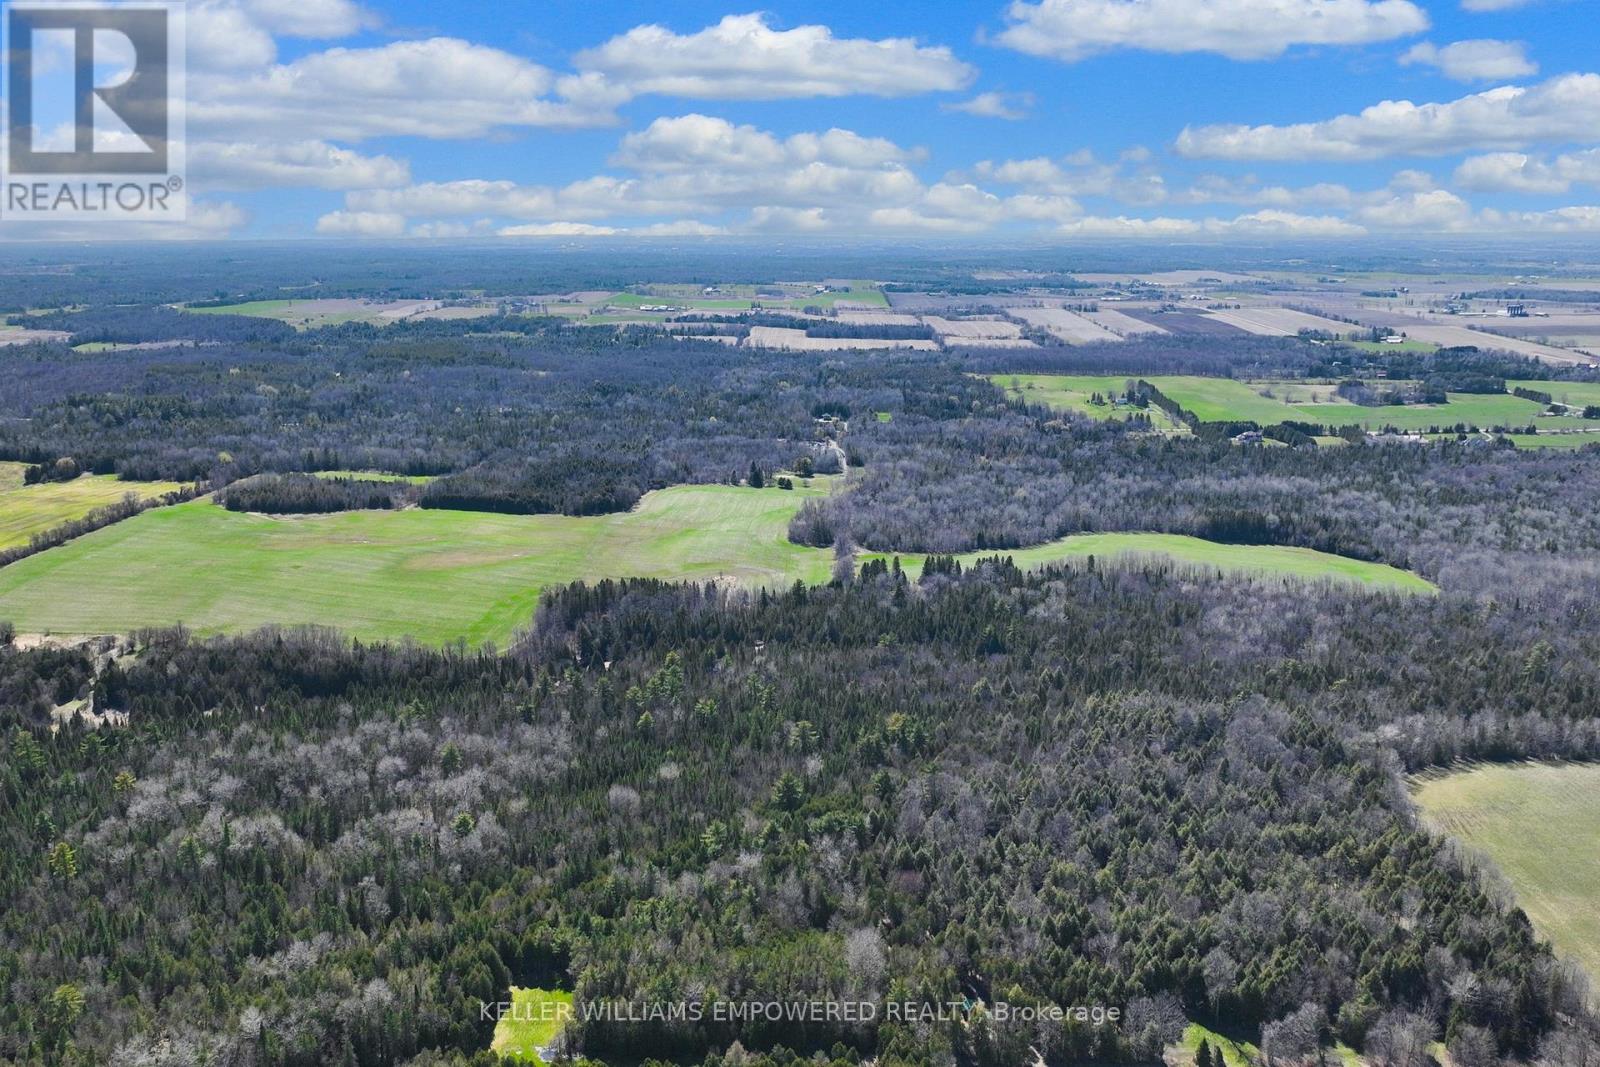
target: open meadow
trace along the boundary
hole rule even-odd
[[[1428,824],[1487,856],[1510,881],[1519,904],[1539,931],[1564,955],[1581,964],[1592,978],[1600,975],[1600,764],[1487,764],[1456,773],[1423,778],[1414,784],[1414,796]]]
[[[1265,426],[1295,421],[1334,427],[1356,426],[1375,431],[1390,427],[1410,432],[1462,425],[1486,430],[1499,426],[1519,428],[1536,424],[1542,432],[1600,430],[1600,421],[1571,416],[1547,416],[1541,403],[1508,394],[1449,393],[1447,404],[1363,406],[1336,398],[1332,386],[1292,381],[1250,381],[1192,376],[1149,376],[1144,379],[1202,422],[1253,422]],[[1102,419],[1118,416],[1118,409],[1089,404],[1092,393],[1122,392],[1131,376],[1026,375],[990,374],[988,379],[1015,395],[1062,410]],[[1589,404],[1589,395],[1600,395],[1600,386],[1584,383],[1507,383],[1560,391],[1574,404]]]
[[[0,462],[0,550],[28,544],[33,536],[86,516],[95,509],[119,502],[130,493],[146,500],[183,488],[177,482],[127,482],[110,475],[83,475],[69,482],[44,483],[28,486],[23,485],[24,464]]]
[[[542,589],[575,581],[628,577],[727,581],[751,587],[825,583],[832,576],[832,551],[790,543],[787,525],[805,499],[828,492],[828,480],[819,478],[792,491],[711,485],[683,486],[652,492],[631,512],[599,516],[515,515],[446,510],[356,511],[310,516],[274,516],[229,512],[207,499],[150,511],[0,570],[0,615],[25,632],[112,633],[181,623],[202,632],[240,632],[271,624],[336,626],[363,640],[413,638],[426,643],[506,641],[531,620]],[[1352,583],[1375,589],[1424,593],[1434,590],[1423,578],[1391,567],[1299,548],[1218,544],[1187,536],[1135,533],[1077,535],[1039,546],[1003,552],[1025,569],[1083,558],[1164,557],[1198,571]],[[902,564],[916,573],[924,557],[904,554]],[[958,558],[968,565],[995,552],[973,552]]]
[[[1306,582],[1327,581],[1356,584],[1375,590],[1423,594],[1435,592],[1437,588],[1421,576],[1383,564],[1368,562],[1297,547],[1224,544],[1184,535],[1149,533],[1100,533],[1076,535],[1030,548],[967,553],[956,558],[965,566],[996,555],[1010,557],[1020,569],[1029,570],[1056,563],[1088,560],[1164,559],[1195,572],[1276,577]],[[925,557],[918,555],[900,555],[902,566],[917,574]],[[876,553],[867,558],[889,559],[888,554]]]
[[[503,1058],[514,1062],[538,1065],[547,1062],[539,1055],[560,1033],[572,1012],[573,994],[569,991],[539,989],[513,986],[511,990],[510,1009],[497,1020],[490,1050]]]
[[[0,570],[0,614],[26,632],[108,633],[181,623],[206,632],[239,632],[271,623],[335,625],[362,639],[397,639],[408,635],[426,643],[504,641],[530,622],[544,587],[585,579],[644,577],[684,580],[726,579],[756,586],[827,581],[832,554],[787,542],[787,523],[804,498],[824,492],[819,480],[811,488],[754,490],[724,486],[675,487],[650,494],[631,512],[591,517],[509,515],[448,510],[356,511],[314,516],[277,517],[229,512],[207,499],[152,511]]]

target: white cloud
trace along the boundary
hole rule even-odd
[[[241,143],[199,142],[188,145],[189,180],[207,189],[253,189],[286,186],[347,190],[395,187],[410,183],[410,171],[407,163],[384,155],[368,156],[321,141],[302,141],[274,143]]]
[[[774,99],[860,95],[894,97],[965,88],[976,72],[944,47],[928,47],[906,37],[879,40],[836,38],[827,26],[807,25],[784,31],[772,28],[763,14],[727,15],[716,25],[685,36],[659,25],[642,25],[573,57],[579,71],[599,75],[633,95],[650,93],[702,99]]]
[[[1535,75],[1540,67],[1528,57],[1524,43],[1486,39],[1460,41],[1441,47],[1429,42],[1418,43],[1401,57],[1400,62],[1404,66],[1422,65],[1436,68],[1446,77],[1459,81],[1507,81]]]
[[[1538,212],[1509,212],[1486,211],[1484,215],[1486,226],[1520,233],[1530,231],[1562,233],[1600,233],[1600,206],[1573,206]]]
[[[1367,226],[1384,230],[1407,230],[1422,229],[1438,232],[1472,228],[1473,216],[1471,207],[1457,195],[1446,190],[1433,189],[1424,191],[1397,192],[1362,206],[1354,212],[1354,218]]]
[[[1455,183],[1465,188],[1481,191],[1551,195],[1565,193],[1576,183],[1600,185],[1600,148],[1562,155],[1548,161],[1521,153],[1494,153],[1467,159],[1457,169],[1454,177]]]
[[[497,231],[500,237],[563,237],[586,236],[612,236],[622,232],[615,228],[576,222],[552,222],[554,223],[527,224],[505,227]]]
[[[1218,125],[1184,129],[1175,144],[1184,156],[1241,160],[1361,160],[1403,155],[1441,155],[1481,148],[1519,148],[1538,143],[1561,143],[1592,139],[1600,123],[1600,74],[1565,74],[1531,87],[1500,87],[1445,103],[1416,104],[1409,101],[1386,101],[1359,112],[1324,121],[1284,126]]]
[[[1107,197],[1131,204],[1146,205],[1164,202],[1168,195],[1164,179],[1147,165],[1147,154],[1137,151],[1127,153],[1116,163],[1101,162],[1092,152],[1082,151],[1060,160],[1043,157],[997,162],[982,160],[972,169],[974,179],[1019,187],[1034,193],[1079,197]]]
[[[377,48],[326,50],[243,77],[211,76],[195,85],[188,111],[190,126],[250,139],[266,135],[295,139],[358,140],[381,136],[407,135],[446,139],[478,138],[507,127],[578,126],[610,122],[610,115],[547,96],[557,81],[549,70],[509,53],[449,37],[397,42]]]
[[[272,32],[288,36],[308,38],[336,38],[350,35],[377,24],[377,18],[350,0],[244,0],[243,7],[252,18]]]
[[[187,54],[191,70],[235,74],[261,68],[273,62],[278,54],[274,34],[292,37],[330,39],[347,36],[378,24],[378,18],[350,0],[191,0],[187,8]]]
[[[321,234],[336,236],[371,237],[399,237],[405,233],[407,222],[405,216],[393,213],[350,211],[336,211],[324,215],[317,220],[316,231]]]
[[[1012,94],[992,91],[980,93],[968,100],[940,105],[944,110],[963,113],[978,117],[1002,119],[1012,121],[1024,119],[1034,103],[1034,96],[1030,93]]]
[[[1001,43],[1022,52],[1071,62],[1118,48],[1170,53],[1210,52],[1241,60],[1273,59],[1294,45],[1355,45],[1395,39],[1424,31],[1430,24],[1424,11],[1409,0],[1040,0],[1036,3],[1014,0],[1006,11],[1010,25],[997,36]]]
[[[1335,183],[1319,183],[1311,186],[1295,187],[1262,184],[1253,176],[1234,178],[1212,175],[1203,175],[1173,199],[1186,203],[1234,203],[1273,209],[1334,208],[1349,208],[1355,200],[1355,194],[1346,186]]]
[[[749,125],[736,126],[724,119],[695,114],[658,118],[642,131],[626,135],[612,161],[633,169],[655,172],[695,170],[711,167],[739,170],[764,169],[782,165],[801,168],[815,163],[858,168],[896,166],[921,157],[921,151],[903,149],[887,139],[863,137],[851,131],[835,128],[822,133],[800,133],[781,141],[771,134]]]

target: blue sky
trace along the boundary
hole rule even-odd
[[[1589,0],[1037,0],[879,5],[818,1],[750,7],[672,1],[641,7],[560,0],[515,4],[323,0],[193,0],[190,5],[189,171],[196,206],[186,236],[355,238],[779,233],[1029,237],[1350,236],[1381,234],[1600,232],[1600,28]]]

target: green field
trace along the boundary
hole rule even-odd
[[[85,516],[96,508],[116,503],[131,492],[145,499],[181,489],[179,482],[122,482],[110,475],[84,475],[72,481],[23,486],[25,464],[0,462],[0,550],[27,544],[33,536]]]
[[[582,579],[653,577],[671,580],[723,580],[750,586],[825,582],[831,577],[832,551],[791,544],[786,527],[804,499],[828,492],[828,481],[820,478],[793,491],[717,486],[682,486],[650,493],[633,512],[593,517],[529,516],[419,509],[286,517],[229,512],[206,499],[155,510],[0,569],[0,615],[24,632],[111,633],[182,623],[202,632],[239,632],[271,624],[330,624],[364,640],[412,637],[427,643],[505,641],[532,619],[541,589]],[[1393,568],[1296,548],[1224,545],[1177,535],[1122,533],[1085,535],[1008,553],[1023,568],[1082,558],[1166,557],[1199,570],[1303,580],[1332,580],[1392,591],[1429,592],[1435,587],[1419,577]],[[918,572],[923,557],[910,554],[902,564]],[[993,552],[961,556],[967,565]]]
[[[572,1008],[573,996],[572,992],[512,987],[511,1012],[497,1021],[491,1046],[492,1051],[507,1059],[530,1064],[546,1063],[537,1053],[552,1042],[563,1028]]]
[[[363,639],[414,637],[427,643],[503,641],[531,620],[542,588],[582,579],[635,576],[685,580],[723,578],[752,585],[828,581],[833,554],[787,542],[787,523],[804,498],[826,492],[822,478],[808,488],[755,490],[724,486],[677,487],[649,494],[634,512],[593,517],[523,516],[439,510],[363,511],[291,518],[232,513],[205,499],[148,512],[0,570],[0,615],[25,632],[110,633],[181,622],[203,632],[240,632],[269,623],[335,625]]]
[[[1511,381],[1507,381],[1507,389],[1521,388],[1549,394],[1554,401],[1572,406],[1583,407],[1591,405],[1600,405],[1600,382]]]
[[[186,306],[183,310],[195,314],[226,315],[239,315],[278,318],[288,318],[296,301],[284,299],[278,300],[262,300],[230,305],[214,306]]]
[[[1600,421],[1572,417],[1540,418],[1544,405],[1507,394],[1492,395],[1451,393],[1447,404],[1367,407],[1345,402],[1302,402],[1308,400],[1331,400],[1328,385],[1293,381],[1246,382],[1230,379],[1183,376],[1152,376],[1144,379],[1203,422],[1251,421],[1264,426],[1296,421],[1336,427],[1357,426],[1376,431],[1388,426],[1411,431],[1462,424],[1487,429],[1497,426],[1524,426],[1537,423],[1543,431],[1600,428]],[[1122,392],[1129,376],[1000,375],[988,375],[991,381],[1012,393],[1056,408],[1100,418],[1118,417],[1115,409],[1089,404],[1091,394]],[[1600,394],[1600,384],[1576,383],[1565,386],[1575,399],[1593,389]],[[1548,391],[1552,383],[1531,383]]]
[[[417,485],[426,484],[434,480],[434,475],[406,475],[380,471],[329,470],[315,472],[315,476],[320,478],[335,479],[341,478],[368,481],[401,481]]]
[[[1486,429],[1499,425],[1518,426],[1555,421],[1538,419],[1544,407],[1536,402],[1504,394],[1491,395],[1450,393],[1448,404],[1366,407],[1350,404],[1303,405],[1295,408],[1301,421],[1337,426],[1358,426],[1376,430],[1390,425],[1402,430],[1425,430],[1431,427],[1464,424]],[[1561,426],[1575,428],[1585,425],[1581,419],[1561,419]]]
[[[1197,1023],[1191,1023],[1186,1029],[1177,1050],[1177,1059],[1184,1064],[1193,1064],[1202,1041],[1209,1043],[1214,1052],[1220,1052],[1225,1067],[1248,1067],[1261,1061],[1258,1047],[1253,1043],[1235,1040]]]
[[[1009,557],[1024,570],[1093,556],[1100,560],[1145,556],[1167,558],[1203,571],[1287,578],[1304,581],[1328,580],[1365,586],[1373,589],[1413,593],[1436,593],[1436,587],[1420,576],[1379,563],[1371,563],[1301,548],[1223,544],[1183,535],[1148,533],[1081,534],[1032,548],[968,553],[957,557],[966,567],[983,558],[1000,555]],[[924,556],[901,554],[901,565],[915,574],[920,571]],[[891,554],[868,554],[865,559],[889,559]]]
[[[1600,765],[1523,763],[1479,766],[1462,772],[1420,780],[1414,784],[1414,795],[1429,825],[1487,855],[1512,884],[1519,904],[1539,931],[1561,953],[1582,965],[1591,977],[1600,976]]]
[[[1504,435],[1520,449],[1565,450],[1576,450],[1592,445],[1600,445],[1600,433],[1589,432],[1587,433],[1543,433],[1535,435],[1519,434]]]
[[[1155,428],[1169,431],[1180,429],[1179,425],[1162,410],[1153,406],[1143,410],[1111,403],[1110,399],[1125,394],[1128,382],[1137,380],[1136,376],[1075,376],[1016,374],[995,374],[984,376],[1009,395],[1033,404],[1041,404],[1055,410],[1069,412],[1100,420],[1127,419],[1139,413],[1149,414]],[[1091,402],[1096,393],[1108,402],[1097,405]]]

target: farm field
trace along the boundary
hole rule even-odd
[[[1429,825],[1488,856],[1512,884],[1518,901],[1536,928],[1559,952],[1581,964],[1592,978],[1600,974],[1600,765],[1491,764],[1442,776],[1424,778],[1414,784],[1413,794]]]
[[[1251,421],[1266,425],[1300,419],[1302,408],[1262,396],[1256,386],[1236,380],[1187,376],[1163,377],[1147,379],[1171,399],[1204,422],[1225,421]]]
[[[1210,316],[1238,329],[1261,336],[1294,337],[1304,330],[1314,330],[1341,336],[1360,329],[1354,325],[1286,308],[1239,308],[1207,312]]]
[[[1224,544],[1182,535],[1146,533],[1080,534],[1031,548],[968,553],[956,557],[966,566],[996,555],[1011,557],[1019,568],[1028,569],[1091,556],[1101,559],[1147,556],[1163,557],[1209,571],[1311,581],[1327,580],[1357,584],[1378,590],[1412,593],[1433,593],[1437,587],[1419,576],[1384,564],[1362,561],[1301,548]],[[901,554],[901,564],[916,573],[921,568],[924,556]],[[865,558],[888,559],[891,554],[875,553]]]
[[[571,1012],[573,993],[566,991],[511,987],[511,1011],[497,1020],[490,1050],[509,1060],[535,1065],[545,1063],[538,1053],[556,1038],[564,1025],[563,1014]]]
[[[1549,394],[1556,402],[1579,407],[1594,405],[1600,405],[1600,382],[1511,381],[1507,381],[1508,390],[1518,387]]]
[[[1127,376],[1100,376],[1014,375],[999,374],[986,376],[991,382],[1011,395],[1035,404],[1043,404],[1053,409],[1075,413],[1101,420],[1130,418],[1141,411],[1128,407],[1116,407],[1109,403],[1096,405],[1091,402],[1096,393],[1107,398],[1123,394],[1131,378]],[[1162,409],[1152,406],[1141,412],[1149,415],[1155,428],[1166,431],[1186,432],[1187,428],[1176,422]]]
[[[1561,428],[1576,429],[1587,425],[1580,419],[1539,419],[1544,407],[1536,402],[1504,394],[1452,394],[1448,404],[1366,407],[1350,404],[1310,404],[1297,407],[1297,419],[1334,426],[1361,426],[1368,429],[1380,429],[1388,425],[1403,430],[1425,430],[1431,427],[1464,424],[1484,429],[1499,425],[1520,427],[1535,423],[1544,424],[1559,421]]]
[[[1535,435],[1521,434],[1504,435],[1518,448],[1525,449],[1575,450],[1594,445],[1600,445],[1600,431],[1586,433],[1543,433]]]
[[[376,302],[354,299],[280,299],[255,301],[219,306],[184,306],[184,311],[194,314],[228,314],[277,319],[300,329],[306,329],[362,321],[381,323],[391,322],[440,309],[441,303],[435,300],[419,300]]]
[[[724,486],[683,486],[650,493],[633,512],[592,517],[526,516],[440,510],[362,511],[288,518],[229,512],[207,499],[152,511],[0,569],[0,614],[24,632],[105,633],[181,623],[204,632],[241,632],[270,623],[333,625],[363,639],[396,639],[409,635],[427,643],[505,641],[531,620],[543,587],[584,579],[647,577],[688,580],[721,578],[751,585],[828,581],[832,552],[788,543],[786,526],[803,499],[827,492],[823,478],[806,488],[754,490]]]
[[[1506,394],[1449,394],[1449,404],[1366,407],[1335,399],[1330,385],[1293,381],[1246,382],[1230,379],[1183,376],[1151,376],[1144,379],[1203,422],[1252,421],[1264,426],[1293,421],[1321,424],[1332,427],[1359,426],[1373,431],[1390,426],[1403,430],[1425,431],[1430,428],[1466,424],[1486,430],[1499,425],[1521,427],[1537,423],[1542,431],[1600,429],[1600,422],[1573,417],[1542,418],[1543,404]],[[1129,376],[1000,375],[988,376],[997,386],[1053,407],[1101,418],[1108,417],[1107,410],[1088,404],[1091,393],[1121,392]],[[1022,393],[1016,393],[1012,383],[1019,383]]]
[[[830,490],[826,478],[791,491],[720,486],[682,486],[650,493],[633,512],[595,517],[523,516],[437,510],[365,511],[288,518],[229,512],[206,499],[152,511],[0,569],[0,614],[26,633],[112,633],[181,623],[203,632],[242,632],[270,623],[334,625],[361,639],[415,638],[428,643],[505,641],[530,621],[543,587],[572,581],[631,576],[683,580],[727,580],[750,586],[827,582],[833,553],[788,542],[787,524],[804,499]],[[1223,572],[1351,582],[1420,593],[1434,588],[1422,578],[1385,566],[1294,548],[1223,545],[1175,535],[1120,533],[1087,535],[1006,553],[1025,568],[1087,556],[1157,555]],[[902,556],[903,563],[919,568],[921,556]],[[993,552],[962,556],[968,564]]]
[[[1499,336],[1452,325],[1437,325],[1418,322],[1405,324],[1402,328],[1411,339],[1435,343],[1441,346],[1454,347],[1472,346],[1492,350],[1508,351],[1558,365],[1593,364],[1600,361],[1585,354],[1521,339]]]
[[[26,465],[17,463],[0,463],[0,550],[27,544],[33,536],[85,516],[97,508],[116,503],[132,492],[146,499],[181,489],[181,484],[173,482],[123,482],[110,475],[83,475],[73,481],[23,486],[23,475]]]
[[[1012,308],[1011,314],[1035,327],[1044,329],[1068,344],[1083,344],[1107,341],[1120,341],[1124,338],[1089,319],[1074,312],[1058,308]]]

